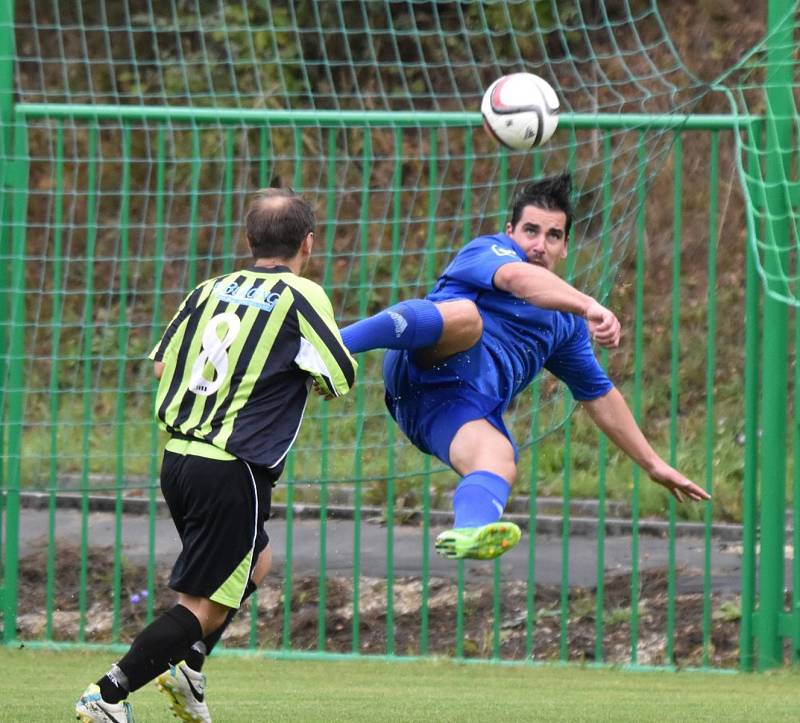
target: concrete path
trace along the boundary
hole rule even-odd
[[[329,520],[327,526],[327,570],[329,575],[352,576],[354,524],[351,520]],[[320,527],[318,520],[296,519],[293,526],[293,569],[295,575],[313,574],[319,570]],[[711,552],[712,587],[715,592],[734,592],[740,589],[741,546],[734,542],[714,541]],[[677,540],[678,590],[683,593],[701,592],[705,549],[701,537],[684,537]],[[383,577],[387,574],[387,529],[376,521],[362,521],[360,567],[362,576]],[[394,576],[419,576],[421,569],[422,532],[420,527],[396,525],[394,529]],[[573,536],[570,541],[569,559],[570,585],[590,588],[596,585],[596,539],[592,536]],[[559,585],[561,580],[561,537],[540,533],[535,540],[535,576],[538,585]],[[148,556],[148,517],[140,515],[124,515],[122,528],[124,555],[135,564],[146,563]],[[22,555],[46,545],[48,525],[47,510],[22,508],[20,539]],[[169,516],[160,513],[156,519],[155,556],[158,564],[169,568],[179,551],[179,541]],[[605,565],[606,576],[629,572],[631,568],[631,535],[618,535],[606,538]],[[639,569],[664,569],[668,559],[667,539],[643,535],[639,539]],[[111,546],[114,542],[115,519],[113,513],[93,511],[88,516],[89,546]],[[518,547],[501,558],[502,579],[525,579],[528,574],[529,537],[526,532]],[[56,533],[58,544],[80,544],[81,516],[78,510],[58,509],[56,515]],[[285,562],[287,523],[281,518],[267,523],[274,550],[274,570],[279,574]],[[455,577],[457,566],[433,553],[433,539],[444,527],[438,526],[430,530],[430,576]],[[490,562],[466,561],[467,579],[490,579],[494,568]],[[787,560],[787,585],[792,581]]]

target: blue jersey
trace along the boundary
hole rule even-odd
[[[567,384],[576,400],[585,401],[598,398],[606,394],[613,386],[594,355],[585,321],[574,314],[540,308],[496,288],[493,283],[495,272],[504,264],[528,260],[521,248],[506,234],[478,237],[465,246],[443,272],[428,299],[434,302],[458,299],[471,299],[481,312],[484,330],[481,342],[471,349],[449,358],[434,370],[440,383],[452,382],[468,386],[486,396],[495,398],[505,407],[545,368]]]

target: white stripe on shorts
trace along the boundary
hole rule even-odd
[[[241,460],[247,468],[250,475],[253,488],[254,498],[254,514],[253,535],[251,543],[251,555],[254,554],[255,542],[258,527],[259,513],[259,508],[257,487],[253,472],[249,464],[245,461]],[[244,593],[250,580],[250,575],[248,571],[248,576],[246,584],[242,591],[242,596],[240,599],[239,604],[241,607],[242,598],[244,597]],[[255,559],[251,559],[251,568],[256,563]]]

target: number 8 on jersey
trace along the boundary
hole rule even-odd
[[[192,366],[191,374],[188,386],[191,391],[202,396],[209,396],[215,393],[221,386],[228,372],[228,358],[227,351],[237,337],[241,327],[240,319],[236,314],[228,312],[219,314],[211,318],[203,331],[202,338],[202,351]],[[204,373],[207,363],[213,367],[215,373],[213,381],[205,378]],[[218,329],[222,324],[227,325],[224,337],[220,340]]]

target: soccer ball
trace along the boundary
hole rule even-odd
[[[558,124],[559,102],[555,92],[549,83],[538,76],[530,73],[514,73],[502,77],[491,84],[484,94],[481,105],[481,111],[485,126],[492,136],[503,145],[514,150],[529,150],[546,142],[553,134]]]

